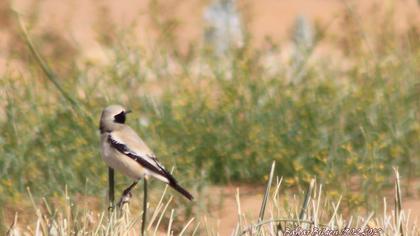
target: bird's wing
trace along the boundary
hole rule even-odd
[[[170,182],[177,182],[174,178],[157,159],[156,157],[135,133],[136,138],[132,136],[130,140],[130,135],[124,136],[126,140],[122,139],[122,135],[112,134],[112,133],[108,135],[107,141],[110,145],[121,153],[129,157],[134,160],[142,166],[147,169],[165,178]],[[140,149],[144,149],[144,151],[140,151]],[[127,140],[129,142],[123,142]]]
[[[153,153],[135,132],[134,130],[127,126],[123,126],[119,131],[115,132],[111,132],[106,139],[106,140],[110,145],[112,147],[122,154],[127,156],[134,160],[146,169],[151,171],[151,175],[160,179],[168,184],[183,195],[191,201],[194,197],[185,189],[179,185],[175,178],[165,168],[157,159]]]

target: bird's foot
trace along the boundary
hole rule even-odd
[[[117,205],[118,205],[119,208],[121,208],[124,204],[129,203],[129,202],[132,197],[132,196],[131,192],[126,192],[128,193],[124,193],[119,201]]]

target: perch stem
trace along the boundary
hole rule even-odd
[[[114,207],[114,203],[115,195],[114,188],[115,184],[114,179],[114,170],[112,168],[108,168],[108,177],[109,189],[108,194],[109,204],[109,208],[111,211]]]
[[[143,214],[142,218],[141,235],[144,236],[145,234],[145,229],[147,213],[147,201],[148,193],[147,178],[144,178],[144,189],[143,206]]]

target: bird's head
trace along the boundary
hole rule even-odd
[[[131,111],[124,108],[123,106],[119,105],[111,105],[107,107],[102,111],[100,122],[100,129],[101,133],[106,132],[111,132],[122,124],[124,124],[126,120],[126,115]]]

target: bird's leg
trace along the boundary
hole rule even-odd
[[[136,185],[139,182],[137,181],[136,181],[132,183],[129,187],[124,190],[120,200],[118,204],[118,205],[120,208],[123,204],[128,203],[132,196],[131,191]]]

